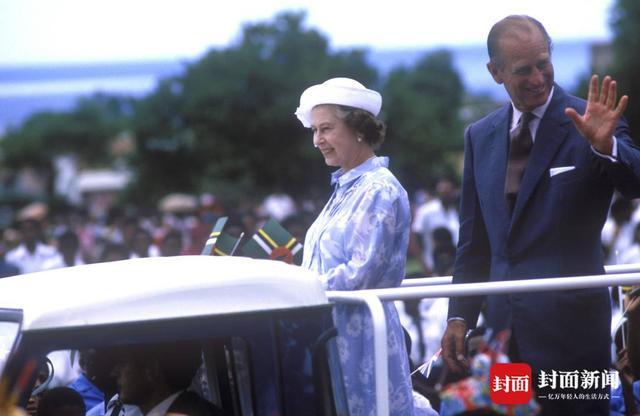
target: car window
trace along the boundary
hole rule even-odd
[[[5,364],[17,336],[20,325],[18,322],[0,322],[0,374],[2,373]]]
[[[39,399],[50,389],[66,385],[82,394],[87,412],[96,407],[103,407],[105,399],[108,403],[120,400],[133,416],[141,413],[137,406],[141,392],[138,387],[146,383],[150,373],[154,375],[154,384],[165,383],[175,391],[189,390],[194,393],[188,399],[201,401],[197,405],[203,407],[212,407],[226,415],[254,415],[254,410],[251,373],[249,365],[251,359],[247,342],[241,338],[213,339],[140,344],[123,344],[114,346],[52,351],[47,354],[47,362],[53,371],[48,371],[45,365],[41,372],[46,375],[36,381],[29,404],[29,408],[37,408]],[[56,374],[56,377],[47,377],[47,374]]]

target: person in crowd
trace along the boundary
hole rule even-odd
[[[405,329],[417,328],[412,333],[415,341],[418,359],[422,361],[427,360],[440,349],[440,341],[444,332],[448,303],[448,298],[427,298],[415,300],[404,300],[404,311],[412,319],[410,324],[403,322]],[[432,264],[430,268],[435,276],[451,276],[447,261],[447,257],[452,251],[455,258],[455,246],[453,242],[454,238],[449,228],[445,226],[439,226],[432,230],[429,238],[431,250],[429,257]],[[407,273],[406,279],[415,277]]]
[[[0,238],[0,278],[12,276],[20,274],[20,269],[15,265],[6,261],[5,256],[7,249],[4,239]]]
[[[51,259],[43,264],[43,269],[50,269],[68,267],[85,264],[80,251],[80,243],[77,235],[74,231],[66,230],[56,238],[57,248],[59,256]]]
[[[542,23],[528,16],[509,16],[493,25],[488,37],[489,72],[498,84],[503,84],[511,102],[468,127],[465,134],[465,156],[461,200],[459,241],[453,277],[454,283],[464,283],[550,277],[603,274],[605,269],[600,235],[615,188],[628,199],[640,196],[640,151],[633,143],[626,123],[622,117],[629,97],[617,98],[617,83],[606,75],[601,84],[596,74],[590,79],[587,101],[571,96],[555,83],[551,52],[551,40]],[[512,361],[528,363],[536,376],[540,370],[573,371],[609,369],[611,365],[610,338],[611,307],[607,288],[486,296],[486,323],[496,332],[508,327],[512,332],[509,349]],[[453,371],[463,372],[469,368],[464,349],[465,332],[475,326],[484,298],[480,297],[450,298],[447,328],[442,340],[443,357]],[[608,414],[608,400],[547,400],[540,398],[543,415],[583,415]],[[542,397],[546,391],[536,384],[537,394]],[[591,389],[588,393],[603,391]]]
[[[130,258],[155,257],[160,255],[160,251],[157,246],[153,245],[153,240],[150,232],[143,228],[138,226],[135,230],[131,242],[131,247]]]
[[[117,356],[114,372],[117,378],[119,399],[122,403],[136,405],[143,415],[155,415],[162,416],[172,414],[183,414],[189,416],[217,416],[227,414],[194,392],[187,390],[201,362],[201,355],[199,345],[193,342],[182,341],[170,343],[146,346],[142,345],[123,347]]]
[[[76,233],[70,230],[67,230],[60,235],[57,239],[57,246],[66,267],[81,265],[85,264],[80,251],[80,242]]]
[[[183,242],[182,235],[179,231],[175,230],[171,230],[166,233],[162,239],[162,242],[159,249],[162,256],[176,256],[182,254]]]
[[[622,264],[622,255],[633,243],[633,233],[635,224],[632,220],[633,209],[634,209],[632,201],[622,197],[618,196],[611,205],[609,215],[602,230],[601,237],[603,246],[605,250],[605,264]]]
[[[434,248],[433,233],[435,229],[443,227],[449,231],[453,239],[453,243],[456,244],[458,235],[459,225],[459,219],[457,207],[457,194],[455,185],[451,179],[444,177],[438,180],[436,187],[436,198],[427,201],[417,208],[411,228],[419,243],[422,247],[421,257],[425,274],[431,276],[433,273],[434,266],[433,261],[433,254]]]
[[[107,243],[103,248],[102,252],[99,257],[99,262],[106,262],[124,260],[129,258],[130,254],[126,246],[122,244],[112,243]]]
[[[334,78],[310,87],[302,93],[296,115],[305,127],[310,127],[313,132],[313,144],[321,154],[327,165],[340,168],[330,176],[334,191],[331,197],[307,232],[302,266],[318,273],[326,289],[346,291],[350,290],[399,286],[403,278],[409,237],[410,215],[409,203],[406,191],[387,168],[388,158],[376,156],[375,152],[384,140],[385,126],[377,117],[383,100],[378,92],[368,89],[354,79]],[[375,414],[376,404],[374,381],[372,330],[366,309],[361,306],[337,305],[334,310],[334,321],[338,331],[337,341],[350,414]],[[390,302],[384,304],[388,334],[388,365],[390,408],[390,415],[410,415],[414,413],[408,358],[404,345],[404,337],[395,306]]]
[[[140,410],[136,405],[123,403],[119,400],[115,369],[121,350],[116,347],[106,347],[97,349],[89,349],[80,351],[80,362],[84,374],[75,382],[68,386],[75,389],[83,396],[88,410],[85,416],[143,416]],[[96,404],[96,399],[100,400]]]
[[[68,387],[57,387],[45,391],[39,401],[36,416],[85,416],[85,404],[80,394],[75,390]]]
[[[640,295],[637,291],[637,286],[636,291],[632,291],[627,297],[626,302],[626,315],[628,319],[627,332],[627,353],[629,360],[629,365],[636,380],[640,380]]]
[[[620,264],[640,263],[640,223],[636,223],[633,230],[633,235],[631,245],[628,247],[620,254],[619,263]]]
[[[44,270],[46,263],[57,259],[60,255],[56,249],[52,246],[44,243],[42,239],[42,232],[41,223],[35,219],[23,219],[20,223],[21,244],[6,253],[6,260],[15,265],[20,269],[21,273],[29,273]]]
[[[263,217],[268,218],[272,218],[281,223],[288,218],[297,214],[298,210],[295,202],[292,197],[283,191],[276,191],[266,196],[258,208]]]
[[[420,326],[424,339],[426,356],[425,359],[428,359],[439,352],[441,339],[446,327],[446,321],[449,299],[447,298],[426,298],[421,301],[419,310],[420,316]],[[432,255],[433,261],[433,271],[438,276],[451,276],[455,257],[456,249],[453,243],[448,229],[442,227],[434,229],[434,235],[433,239],[436,243],[434,247]]]
[[[624,296],[624,314],[627,318],[627,324],[622,326],[626,343],[618,353],[618,359],[615,366],[618,371],[620,382],[620,386],[612,386],[610,416],[637,415],[640,407],[640,297],[637,285]]]
[[[107,398],[115,393],[117,388],[114,377],[111,374],[113,366],[113,356],[107,348],[98,350],[96,349],[86,349],[78,352],[81,371],[80,376],[67,386],[77,391],[83,398],[86,408],[90,412],[93,407],[102,407],[104,415],[105,399],[105,394]]]

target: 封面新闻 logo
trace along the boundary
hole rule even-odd
[[[532,371],[530,366],[525,363],[495,363],[490,370],[490,398],[493,403],[507,405],[527,404],[531,399],[533,394],[532,379]]]

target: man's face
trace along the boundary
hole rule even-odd
[[[523,112],[531,111],[545,103],[551,92],[554,80],[554,71],[547,42],[544,37],[538,30],[534,29],[530,33],[519,31],[519,36],[505,36],[498,41],[500,55],[503,65],[500,67],[490,62],[487,66],[494,80],[499,84],[503,84],[513,103],[517,109]]]
[[[114,375],[117,381],[119,396],[123,403],[130,404],[140,405],[148,399],[153,391],[153,380],[149,379],[147,368],[144,364],[136,361],[135,355],[125,354],[119,361],[114,370]]]
[[[37,223],[30,221],[25,221],[21,227],[22,238],[25,243],[32,243],[36,242],[39,236],[39,229]]]

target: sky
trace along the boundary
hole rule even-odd
[[[279,12],[287,10],[306,10],[307,26],[318,29],[328,37],[332,47],[409,48],[482,44],[492,24],[508,14],[528,14],[540,20],[554,40],[584,39],[603,40],[610,39],[609,11],[615,0],[395,0],[388,1],[332,0],[313,1],[273,0],[0,0],[0,65],[19,65],[45,63],[60,63],[195,58],[201,56],[210,48],[227,46],[239,37],[243,24],[270,20]]]

